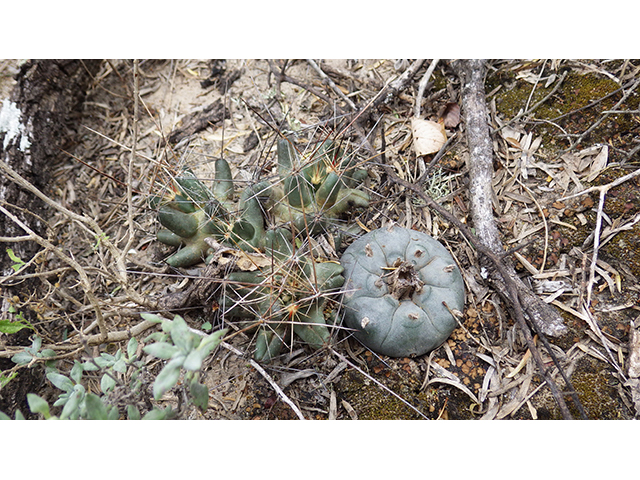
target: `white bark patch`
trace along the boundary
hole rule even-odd
[[[20,137],[20,141],[18,147],[23,153],[30,147],[31,143],[27,134],[27,130],[24,124],[21,123],[21,118],[22,114],[19,108],[12,102],[8,100],[3,100],[1,109],[0,110],[0,133],[5,133],[3,144],[3,149],[6,149],[13,140]]]

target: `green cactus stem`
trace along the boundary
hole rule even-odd
[[[227,274],[225,292],[221,302],[226,316],[239,318],[242,327],[256,328],[257,334],[255,359],[268,362],[279,354],[284,343],[295,335],[313,348],[320,348],[330,342],[330,328],[325,318],[327,298],[338,293],[344,282],[343,267],[337,262],[317,260],[308,254],[304,243],[297,243],[297,233],[303,231],[315,234],[327,230],[330,225],[350,208],[367,208],[370,196],[357,188],[367,176],[367,171],[355,168],[355,157],[345,158],[340,148],[331,141],[323,142],[308,155],[300,157],[291,141],[284,139],[277,144],[277,182],[264,181],[243,188],[239,198],[234,199],[234,188],[229,164],[223,158],[215,161],[215,176],[210,190],[188,169],[181,171],[174,180],[172,196],[151,198],[150,203],[158,212],[158,218],[163,227],[158,233],[158,240],[180,249],[166,260],[168,264],[177,267],[187,267],[205,260],[212,251],[205,239],[211,235],[219,243],[249,252],[262,252],[272,260],[267,266],[260,266],[254,271],[235,271]],[[267,220],[279,226],[274,229],[266,229]]]
[[[324,142],[308,156],[301,159],[289,139],[281,139],[278,143],[278,174],[281,182],[270,189],[269,209],[280,222],[291,224],[298,231],[309,231],[314,234],[324,230],[330,223],[351,208],[366,208],[369,204],[369,197],[367,193],[348,186],[355,185],[357,180],[361,182],[366,176],[366,171],[355,174],[348,173],[347,169],[352,170],[352,159],[342,159],[342,152],[330,141]]]
[[[314,349],[318,349],[329,343],[330,339],[330,333],[327,327],[323,312],[324,301],[317,301],[299,308],[294,315],[293,329],[295,334]]]
[[[264,240],[264,215],[257,195],[264,186],[258,185],[244,190],[236,208],[233,203],[233,187],[229,165],[224,159],[217,159],[216,164],[216,174],[212,192],[188,169],[184,169],[174,180],[174,191],[172,197],[154,197],[150,199],[150,205],[158,210],[158,218],[163,227],[156,235],[159,241],[172,246],[181,247],[179,251],[167,258],[166,262],[173,267],[187,267],[204,261],[211,252],[209,245],[204,240],[211,235],[219,242],[246,250],[260,249]],[[233,209],[237,209],[236,215],[230,215]]]
[[[394,357],[416,356],[425,354],[436,348],[446,340],[458,324],[452,311],[463,312],[465,299],[464,282],[460,271],[453,258],[443,245],[425,233],[395,226],[371,231],[352,243],[343,254],[341,262],[345,269],[344,324],[355,331],[354,336],[362,343],[377,353]]]
[[[276,324],[273,328],[269,325],[261,326],[257,337],[254,358],[259,361],[267,363],[279,355],[284,342],[287,329],[285,324]]]
[[[273,261],[271,265],[252,272],[233,272],[227,275],[228,287],[225,299],[230,300],[233,304],[228,311],[229,316],[244,317],[254,317],[254,323],[258,328],[258,334],[255,358],[260,361],[268,361],[278,355],[290,326],[298,337],[315,349],[327,345],[330,340],[330,331],[323,314],[327,297],[332,293],[337,294],[344,281],[342,266],[336,262],[318,262],[294,251],[291,241],[291,233],[283,228],[266,232],[266,250],[272,257]],[[244,321],[243,325],[248,326],[252,323]]]
[[[243,191],[238,204],[239,216],[235,222],[231,225],[231,234],[229,235],[226,243],[231,244],[243,250],[259,250],[262,246],[265,237],[264,218],[264,214],[257,195],[258,189],[256,186],[250,186]]]
[[[228,205],[233,199],[234,190],[231,171],[230,167],[227,161],[222,158],[218,158],[215,163],[215,179],[213,189],[213,196],[225,205]]]

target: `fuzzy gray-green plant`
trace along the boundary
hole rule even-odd
[[[27,401],[32,413],[40,414],[44,419],[56,419],[115,420],[121,418],[124,413],[119,411],[118,407],[110,402],[110,396],[118,386],[127,390],[125,397],[131,399],[144,394],[141,376],[146,364],[137,356],[139,344],[137,338],[131,338],[124,353],[120,348],[113,354],[105,353],[84,362],[75,361],[69,375],[60,374],[54,364],[48,363],[46,377],[53,386],[62,391],[51,407],[62,407],[60,415],[52,415],[51,408],[46,400],[34,393],[27,394]],[[219,330],[209,335],[190,329],[182,317],[176,316],[172,321],[153,314],[142,314],[144,319],[160,323],[163,331],[150,334],[145,340],[146,345],[141,349],[147,354],[167,362],[155,379],[153,385],[154,398],[158,400],[168,391],[176,386],[182,375],[187,400],[203,411],[208,407],[208,388],[199,381],[203,362],[219,344],[227,329]],[[126,406],[126,419],[174,419],[179,412],[169,407],[162,409],[155,406],[143,416],[132,399]],[[39,352],[41,342],[37,336],[31,346],[24,353],[14,355],[13,361],[22,365],[46,351]],[[100,392],[94,393],[88,392],[82,381],[85,374],[100,375]],[[16,419],[24,419],[22,412],[16,411]],[[5,414],[0,412],[0,419],[11,419]]]

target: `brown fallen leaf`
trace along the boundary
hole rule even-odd
[[[241,250],[236,250],[232,253],[237,257],[236,264],[241,270],[246,271],[254,271],[259,268],[266,267],[272,264],[272,259],[263,254],[255,253],[248,253]]]
[[[417,156],[427,155],[438,152],[447,140],[446,134],[443,124],[418,118],[412,118],[411,123],[413,139],[413,146]]]
[[[451,102],[444,105],[440,110],[438,114],[439,122],[443,123],[445,128],[455,128],[459,124],[460,120],[460,108],[458,104],[454,102]]]

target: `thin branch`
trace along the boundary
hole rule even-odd
[[[136,156],[138,133],[139,88],[138,59],[134,59],[133,64],[134,90],[133,94],[134,98],[134,106],[132,130],[132,143],[127,174],[127,205],[128,207],[127,216],[129,235],[127,243],[120,256],[119,262],[124,264],[124,260],[134,241],[135,237],[135,228],[133,214],[134,209],[132,197],[133,171]]]
[[[0,161],[0,170],[7,174],[12,181],[21,187],[30,192],[42,200],[48,205],[59,211],[72,220],[78,223],[80,227],[96,238],[108,249],[115,261],[115,276],[128,294],[131,300],[141,305],[154,308],[148,297],[140,294],[134,290],[128,285],[126,265],[121,255],[121,251],[117,248],[100,227],[96,220],[84,215],[80,215],[66,208],[43,193],[37,188],[25,179],[4,161]]]
[[[323,93],[312,87],[294,78],[289,76],[284,73],[283,69],[278,69],[278,67],[271,62],[269,62],[270,67],[272,72],[277,75],[280,81],[284,81],[298,86],[308,91],[317,97],[324,101],[329,105],[334,104],[334,100],[327,96]]]
[[[419,59],[414,62],[407,70],[394,80],[388,83],[370,102],[371,106],[374,108],[387,103],[401,91],[404,90],[409,82],[415,75],[425,61],[424,59]]]
[[[100,330],[100,335],[102,342],[107,339],[108,333],[101,309],[97,299],[94,294],[91,283],[83,267],[73,259],[65,255],[62,251],[47,240],[41,237],[32,230],[23,222],[10,212],[0,205],[0,212],[4,213],[9,218],[26,232],[33,237],[33,240],[46,249],[52,251],[55,255],[74,269],[78,274],[85,293],[95,312]]]
[[[606,195],[609,190],[639,175],[640,175],[640,168],[605,185],[591,187],[582,191],[560,199],[560,201],[587,194],[594,191],[599,191],[599,201],[597,209],[596,224],[593,236],[593,250],[589,273],[589,279],[587,285],[587,294],[586,305],[590,305],[593,286],[595,279],[596,264],[598,259],[598,254],[600,246],[600,238],[602,226],[602,221],[604,214],[604,204]]]
[[[319,74],[322,79],[324,83],[328,84],[335,93],[344,101],[349,105],[352,110],[357,110],[357,108],[353,101],[346,96],[342,91],[333,81],[321,68],[313,59],[307,59],[307,61],[315,71]]]
[[[418,91],[415,101],[414,112],[414,117],[420,118],[421,106],[422,101],[426,88],[433,73],[440,59],[433,59],[429,67],[425,73],[419,84]]]

